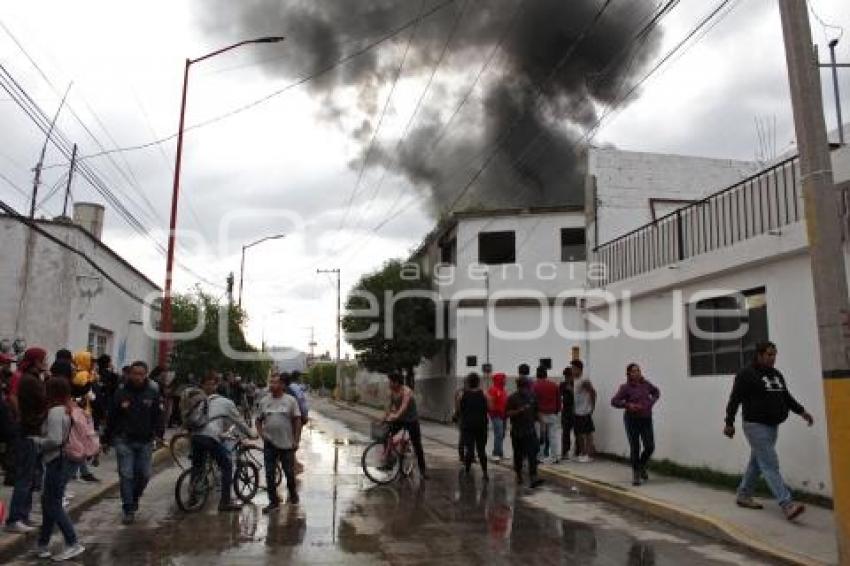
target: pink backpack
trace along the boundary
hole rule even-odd
[[[89,458],[93,457],[100,452],[100,444],[98,435],[94,428],[91,418],[79,407],[74,405],[71,410],[70,416],[71,424],[67,439],[64,446],[64,455],[73,462],[82,462]]]

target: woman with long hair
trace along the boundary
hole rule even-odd
[[[53,557],[56,561],[68,560],[80,555],[86,550],[79,542],[73,526],[62,504],[67,480],[66,465],[63,446],[69,435],[71,426],[70,409],[73,402],[70,384],[65,378],[55,377],[47,380],[46,389],[48,412],[43,434],[37,441],[40,447],[45,467],[45,473],[42,494],[42,510],[43,518],[38,541],[38,558],[51,558],[49,546],[54,527],[58,527],[64,538],[65,547],[61,553]]]

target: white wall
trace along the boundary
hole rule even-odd
[[[643,330],[661,330],[670,326],[675,312],[684,313],[684,304],[694,292],[707,289],[745,290],[762,286],[766,287],[769,336],[779,347],[778,368],[786,375],[791,392],[815,416],[816,426],[810,429],[794,414],[781,429],[778,447],[783,473],[791,486],[830,496],[831,488],[824,418],[824,407],[814,310],[811,272],[808,255],[803,252],[770,263],[740,268],[734,272],[682,286],[684,301],[674,302],[671,290],[646,294],[630,303],[635,328]],[[603,451],[626,455],[627,447],[621,412],[610,407],[610,399],[623,379],[626,364],[633,361],[641,364],[647,377],[661,388],[662,396],[655,412],[656,457],[694,466],[705,466],[730,473],[741,473],[748,455],[746,443],[740,434],[732,442],[722,435],[725,408],[732,383],[732,375],[689,377],[687,335],[683,328],[682,339],[639,340],[622,333],[618,337],[590,343],[588,371],[597,386],[600,402],[594,417],[597,427],[597,445]],[[608,316],[610,310],[604,308],[593,311],[598,316]]]
[[[571,359],[571,348],[578,345],[583,351],[585,343],[574,336],[559,332],[554,318],[560,316],[563,327],[574,332],[580,332],[583,323],[575,307],[548,307],[544,309],[527,307],[498,307],[493,309],[491,315],[494,323],[491,327],[490,338],[490,361],[495,372],[502,372],[516,376],[518,364],[526,363],[534,370],[541,358],[552,358],[552,368],[550,375],[559,376]],[[457,310],[457,361],[458,375],[462,376],[471,371],[480,371],[481,364],[485,363],[485,324],[483,309],[467,308]],[[478,359],[477,367],[469,369],[466,365],[467,355],[475,355]],[[528,333],[527,337],[503,335],[499,333]]]
[[[517,291],[533,291],[551,297],[566,289],[583,287],[586,271],[585,262],[561,262],[561,228],[584,228],[584,214],[580,212],[561,212],[556,213],[541,213],[483,218],[460,218],[457,228],[457,261],[454,270],[444,268],[441,272],[445,278],[439,286],[441,297],[447,301],[457,293],[484,289],[483,272],[489,272],[491,293],[504,293],[508,295],[518,295]],[[478,266],[478,234],[482,232],[503,231],[515,231],[516,264]]]
[[[26,240],[30,232],[24,225],[12,219],[0,217],[0,234],[3,242],[4,266],[0,273],[0,338],[20,336],[30,345],[41,345],[53,353],[60,348],[78,350],[87,349],[89,328],[92,324],[112,333],[111,354],[117,366],[139,358],[151,364],[154,360],[154,341],[146,336],[141,326],[142,316],[141,304],[117,288],[80,257],[39,235],[35,235],[27,297],[19,310],[23,281]],[[41,227],[87,255],[129,291],[141,298],[157,290],[155,286],[126,265],[111,252],[75,226],[40,222]]]
[[[615,149],[592,148],[588,152],[588,174],[595,182],[597,203],[598,243],[602,244],[652,221],[649,198],[696,200],[719,191],[756,172],[759,166],[752,162],[624,151]],[[588,241],[593,245],[594,227],[592,221],[588,228]],[[588,208],[592,210],[593,206],[588,193]]]

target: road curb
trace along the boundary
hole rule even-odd
[[[746,548],[756,554],[782,563],[797,566],[824,566],[826,563],[780,549],[774,547],[737,526],[717,518],[640,494],[629,491],[617,486],[563,470],[556,470],[541,466],[539,472],[541,476],[564,484],[575,486],[600,499],[684,527],[701,534]],[[330,399],[330,403],[340,408],[374,419],[375,415],[359,407]],[[428,435],[423,430],[423,437],[438,444],[454,448],[455,446]],[[511,469],[509,464],[497,464],[504,468]]]
[[[104,498],[119,487],[119,480],[115,479],[101,484],[96,490],[78,499],[74,499],[67,511],[72,520],[78,519],[81,514]],[[34,548],[35,540],[38,535],[38,529],[28,534],[11,535],[15,537],[5,541],[0,541],[0,563],[7,561],[30,548]],[[166,446],[153,453],[152,466],[158,466],[170,459],[168,447]]]

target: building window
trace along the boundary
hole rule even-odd
[[[586,253],[585,228],[561,228],[561,262],[568,262],[586,261]]]
[[[456,265],[457,242],[454,238],[446,242],[443,242],[440,246],[441,263],[449,265]]]
[[[90,326],[88,338],[88,351],[91,352],[93,357],[97,358],[104,354],[111,355],[112,339],[112,334],[110,331],[94,326]]]
[[[741,308],[742,316],[698,315],[695,321],[696,327],[704,333],[733,333],[743,325],[747,325],[747,332],[741,338],[725,339],[696,336],[690,322],[692,316],[688,316],[688,339],[690,375],[695,376],[735,374],[743,367],[753,362],[756,343],[769,340],[766,297],[764,287],[743,292],[744,304],[740,304],[735,296],[723,296],[704,300],[688,305],[689,315],[695,309],[733,310]]]
[[[515,250],[515,233],[512,231],[501,231],[497,232],[483,232],[479,234],[479,263],[490,265],[515,263],[516,259]]]

